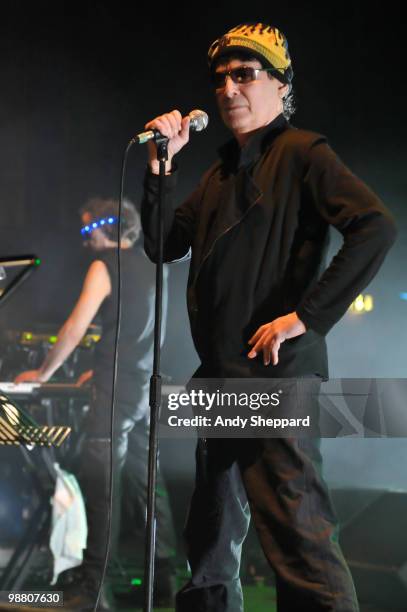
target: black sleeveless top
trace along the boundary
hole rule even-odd
[[[149,261],[140,245],[121,251],[121,316],[118,346],[118,360],[116,398],[121,401],[131,402],[135,389],[151,375],[153,360],[154,309],[155,297],[155,266]],[[102,339],[96,344],[94,370],[94,383],[100,388],[108,392],[112,389],[114,361],[114,352],[118,318],[118,249],[108,249],[94,258],[102,261],[106,266],[110,277],[112,292],[103,302],[99,311],[102,321]],[[162,342],[165,333],[168,296],[168,268],[164,266]]]

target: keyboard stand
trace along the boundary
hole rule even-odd
[[[0,452],[2,446],[16,445],[20,447],[27,467],[38,496],[39,503],[33,514],[17,547],[2,574],[0,578],[0,590],[19,590],[24,583],[30,568],[35,551],[45,540],[50,528],[50,497],[54,494],[56,475],[53,463],[53,448],[61,445],[71,432],[71,428],[64,426],[42,426],[37,424],[22,408],[17,406],[6,394],[0,393]],[[45,481],[39,475],[46,473]],[[39,452],[31,453],[35,447]]]

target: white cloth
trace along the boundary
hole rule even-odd
[[[71,474],[61,469],[58,463],[54,464],[57,476],[54,496],[51,498],[52,510],[52,516],[50,542],[50,548],[54,558],[54,570],[51,584],[55,584],[60,573],[81,564],[83,560],[83,551],[86,547],[87,535],[87,523],[85,505],[79,485],[75,477]]]

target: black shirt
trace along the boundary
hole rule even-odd
[[[220,150],[220,160],[210,168],[193,194],[178,208],[173,196],[177,172],[165,177],[166,206],[164,255],[166,261],[182,257],[192,247],[192,258],[188,283],[188,307],[193,339],[204,368],[201,372],[211,372],[211,376],[293,377],[316,374],[326,377],[328,373],[325,335],[343,315],[351,303],[375,275],[395,237],[395,228],[391,216],[374,193],[344,165],[328,145],[325,136],[293,128],[281,115],[253,135],[242,150],[234,139]],[[277,366],[264,367],[261,354],[254,361],[247,358],[249,339],[259,326],[295,310],[307,329],[307,333],[282,343]],[[157,177],[147,173],[142,213],[146,252],[154,260],[156,256]],[[340,231],[344,240],[342,247],[326,269],[325,262],[330,224]]]
[[[151,375],[153,360],[154,305],[155,295],[155,266],[148,260],[141,246],[137,245],[133,249],[121,249],[121,315],[119,340],[116,397],[124,401],[130,401],[136,386]],[[97,259],[103,261],[107,268],[111,283],[111,294],[103,301],[100,311],[102,322],[102,337],[96,346],[95,357],[94,380],[96,385],[105,390],[110,390],[113,378],[114,352],[117,329],[118,311],[118,249],[109,249],[98,255]],[[166,322],[167,292],[168,286],[167,281],[168,271],[164,269],[163,332]]]

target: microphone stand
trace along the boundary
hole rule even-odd
[[[161,344],[162,309],[163,267],[163,248],[164,226],[163,222],[164,202],[164,187],[165,163],[168,159],[168,138],[159,135],[155,140],[159,165],[158,214],[157,219],[158,253],[156,268],[155,324],[154,331],[154,352],[153,371],[150,381],[150,422],[148,468],[147,511],[145,553],[144,582],[145,586],[144,593],[144,603],[143,612],[152,612],[153,600],[156,525],[155,512],[158,451],[158,429],[161,401],[161,392],[162,380],[160,374]]]

